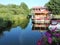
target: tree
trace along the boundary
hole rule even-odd
[[[0,4],[0,8],[5,7],[6,7],[6,5]]]
[[[10,8],[16,8],[18,6],[14,4],[8,4],[7,7]]]
[[[21,15],[28,16],[29,12],[29,9],[27,5],[23,2],[22,1],[21,5],[11,4],[6,5],[0,4],[0,14],[2,15],[3,13],[3,15],[7,14],[14,15]]]
[[[45,3],[46,8],[47,6],[49,10],[54,14],[60,14],[60,0],[50,0],[46,5]]]
[[[23,2],[22,2],[20,6],[21,9],[22,7],[24,11],[25,9],[25,14],[28,14],[29,13],[29,9],[27,5]]]

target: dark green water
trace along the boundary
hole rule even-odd
[[[40,32],[36,30],[37,31],[33,31],[32,28],[32,24],[31,20],[30,20],[26,27],[27,28],[22,29],[20,26],[12,27],[14,26],[10,27],[12,26],[8,27],[9,26],[5,27],[0,27],[0,45],[36,45],[38,40],[41,39],[41,35],[42,36]],[[6,25],[5,24],[5,26],[6,26]]]

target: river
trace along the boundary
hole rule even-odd
[[[0,32],[0,45],[36,45],[38,40],[41,39],[42,35],[40,34],[42,33],[36,30],[32,30],[32,21],[30,19],[28,26],[24,29],[23,29],[19,26],[18,26],[15,28],[11,28],[10,30],[6,29],[6,30]],[[43,34],[44,34],[44,33],[43,32]]]

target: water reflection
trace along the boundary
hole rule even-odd
[[[36,45],[38,40],[41,39],[42,36],[40,32],[36,30],[35,31],[32,30],[32,26],[31,25],[32,25],[32,21],[31,20],[27,20],[28,19],[24,20],[24,22],[22,21],[21,23],[17,23],[15,21],[13,21],[14,23],[11,23],[10,19],[9,21],[3,20],[0,26],[1,27],[1,30],[0,30],[2,33],[1,34],[2,34],[2,36],[0,35],[2,38],[0,38],[0,45]],[[24,28],[22,28],[22,25]],[[18,20],[17,22],[19,22]],[[18,27],[16,27],[18,25]],[[14,27],[16,27],[15,29]],[[3,23],[3,25],[2,24]],[[5,25],[3,26],[3,25]],[[7,28],[7,27],[9,27]],[[27,27],[25,28],[25,27]],[[10,31],[8,32],[8,31]],[[22,22],[23,22],[23,23]],[[9,23],[10,23],[10,24]],[[22,24],[21,23],[22,23]],[[18,24],[19,24],[19,25]],[[21,24],[21,25],[20,24]],[[3,37],[2,36],[3,36]]]
[[[14,20],[12,21],[8,19],[6,20],[2,18],[0,18],[0,36],[2,36],[4,31],[10,31],[11,28],[15,28],[15,27],[19,26],[23,29],[25,29],[27,26],[29,22],[29,19],[26,18],[25,20],[20,20],[22,21],[16,20]]]
[[[37,45],[38,40],[41,39],[42,36],[40,31],[34,30],[32,30],[32,25],[31,27],[32,23],[32,22],[31,19],[26,29],[23,30],[25,31],[22,30],[19,38],[20,42],[20,45]],[[44,34],[43,32],[42,34]]]

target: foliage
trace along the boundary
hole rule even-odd
[[[38,40],[41,42],[38,42],[42,44],[40,45],[60,45],[60,31],[55,31],[58,29],[56,28],[52,30],[48,30],[45,34],[46,35],[43,35],[42,39]],[[42,40],[43,40],[43,41],[42,42]]]
[[[44,6],[47,6],[50,11],[52,11],[53,14],[60,14],[60,0],[51,0]]]
[[[29,14],[29,10],[28,6],[24,3],[23,2],[19,5],[12,4],[4,5],[0,4],[0,13],[3,13],[1,14],[5,13],[4,14],[7,13],[11,14],[12,15],[22,15],[20,14],[24,15],[28,15]]]
[[[14,27],[19,26],[24,29],[27,25],[29,21],[29,19],[27,19],[28,13],[29,15],[29,10],[28,6],[24,3],[21,3],[21,5],[17,5],[13,4],[4,5],[0,4],[0,27],[10,27],[8,26]]]
[[[29,13],[29,9],[27,5],[23,2],[22,2],[20,6],[22,8],[26,11],[24,12],[28,14]]]

